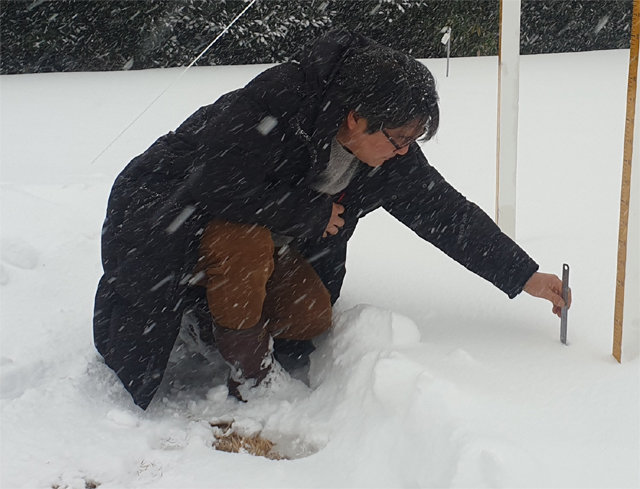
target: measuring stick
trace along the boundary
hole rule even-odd
[[[568,314],[569,292],[569,264],[563,264],[562,283],[562,297],[566,305],[561,309],[561,342],[566,345],[567,343],[567,318]]]
[[[617,361],[621,363],[625,283],[626,271],[629,207],[631,188],[631,176],[636,97],[640,30],[640,0],[634,0],[633,7],[630,46],[626,116],[624,143],[619,223],[617,269],[615,297],[613,344],[612,354]]]

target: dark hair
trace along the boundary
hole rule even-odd
[[[423,137],[426,141],[434,136],[437,131],[439,123],[438,97],[433,76],[425,66],[415,59],[405,54],[381,45],[375,45],[356,49],[346,58],[335,78],[335,82],[342,106],[349,110],[353,110],[368,121],[367,132],[372,133],[384,128],[396,128],[416,120],[425,125],[425,133]]]

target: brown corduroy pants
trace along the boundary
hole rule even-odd
[[[207,226],[200,241],[199,260],[196,270],[205,274],[202,285],[206,286],[208,306],[217,326],[235,330],[249,329],[262,320],[273,338],[308,340],[321,334],[331,326],[331,309],[330,294],[309,263],[297,252],[288,246],[275,250],[270,231],[262,226],[233,223],[221,220],[213,220]]]

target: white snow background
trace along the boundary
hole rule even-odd
[[[245,405],[227,398],[219,367],[178,349],[159,395],[146,413],[137,408],[92,346],[92,297],[101,272],[99,239],[108,193],[118,171],[162,134],[177,127],[194,110],[246,82],[268,66],[194,67],[96,162],[90,161],[181,72],[176,70],[0,76],[2,185],[1,204],[1,487],[6,488],[128,488],[407,487],[640,487],[639,317],[627,318],[622,365],[611,357],[619,195],[624,128],[628,50],[521,57],[521,67],[517,241],[541,264],[541,270],[560,274],[563,261],[570,264],[574,303],[569,313],[568,347],[559,342],[559,322],[545,301],[522,295],[511,301],[486,281],[474,276],[380,210],[364,218],[350,244],[347,275],[332,331],[317,341],[310,373],[311,387],[286,377]],[[443,120],[438,137],[423,146],[428,158],[462,193],[493,214],[495,178],[497,58],[453,59],[449,78],[444,77],[445,60],[426,60],[438,80]],[[291,459],[278,461],[214,450],[210,420],[232,418],[246,435],[260,431]],[[637,270],[627,277],[637,287]]]

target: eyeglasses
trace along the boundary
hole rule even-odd
[[[405,143],[401,144],[398,144],[388,132],[383,128],[381,128],[381,131],[391,144],[394,146],[395,150],[400,150],[408,146],[412,143],[416,141],[419,137],[421,137],[423,133],[418,136],[415,138],[408,138]]]

